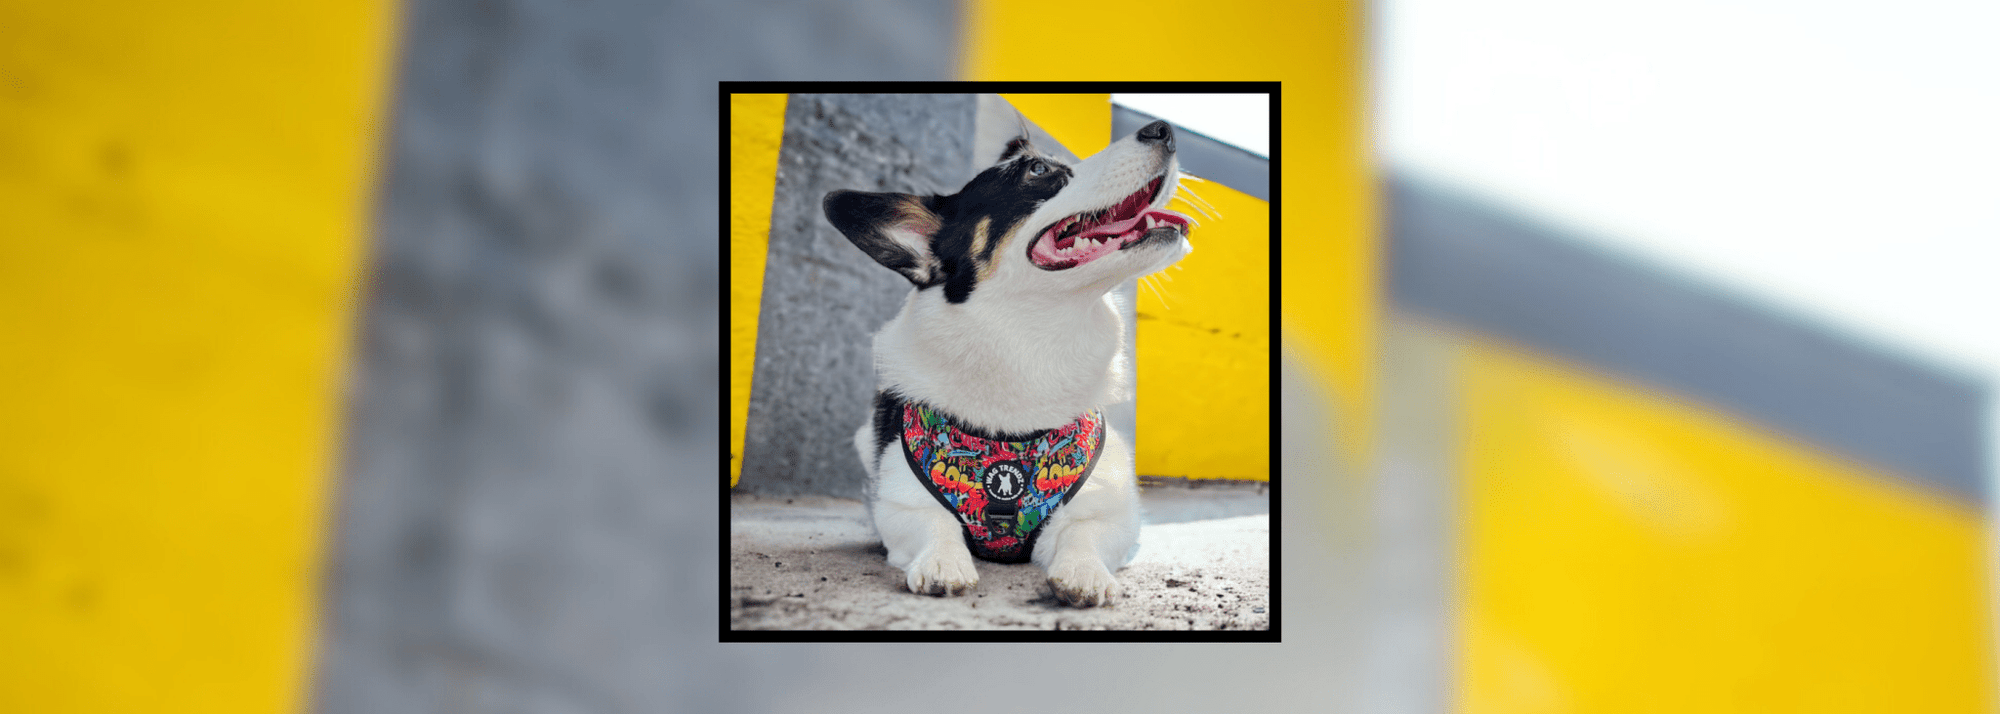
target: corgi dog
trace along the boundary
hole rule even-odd
[[[999,159],[950,196],[833,191],[822,202],[827,220],[860,250],[913,285],[899,312],[872,339],[878,386],[872,418],[857,431],[855,445],[869,473],[869,510],[892,566],[904,571],[906,585],[914,593],[945,596],[970,592],[980,579],[973,558],[1039,565],[1056,599],[1078,608],[1109,604],[1122,594],[1114,574],[1136,554],[1141,520],[1131,446],[1103,418],[1101,408],[1131,398],[1123,322],[1113,291],[1127,281],[1165,269],[1191,252],[1189,216],[1163,208],[1174,195],[1180,175],[1173,127],[1157,120],[1073,166],[1037,150],[1025,136],[1009,141]]]

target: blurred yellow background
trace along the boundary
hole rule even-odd
[[[300,710],[305,699],[340,396],[386,100],[395,7],[373,2],[105,4],[9,2],[0,6],[0,195],[7,195],[0,260],[0,405],[0,602],[0,712],[263,712]]]
[[[1648,712],[1809,710],[1822,712],[1989,711],[1991,704],[1984,520],[1975,508],[1824,453],[1729,415],[1488,341],[1474,340],[1462,347],[1463,421],[1459,565],[1460,595],[1457,712],[1605,711]]]

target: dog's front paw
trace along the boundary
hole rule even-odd
[[[978,576],[970,553],[964,548],[939,548],[915,560],[906,571],[906,584],[913,593],[940,596],[951,596],[969,592],[977,585]]]
[[[1058,600],[1066,604],[1077,607],[1091,607],[1111,604],[1121,592],[1114,576],[1102,563],[1092,559],[1073,559],[1057,565],[1049,570],[1048,583]]]

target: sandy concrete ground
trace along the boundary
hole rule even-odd
[[[731,506],[730,623],[735,629],[1269,629],[1269,500],[1257,486],[1192,488],[1169,486],[1145,489],[1147,517],[1135,561],[1117,573],[1125,596],[1109,608],[1077,609],[1061,605],[1051,596],[1039,567],[978,562],[980,584],[973,594],[946,598],[913,595],[905,588],[903,573],[886,565],[886,552],[873,532],[861,501],[818,497],[780,498],[733,495]]]

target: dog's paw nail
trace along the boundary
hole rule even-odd
[[[942,597],[955,596],[969,592],[975,587],[973,583],[938,581],[928,581],[911,587],[912,591],[919,594]]]
[[[927,581],[911,585],[911,590],[918,594],[942,597],[953,596],[970,593],[976,587],[976,582],[942,581]]]
[[[1115,578],[1100,565],[1093,569],[1086,567],[1063,568],[1051,573],[1048,583],[1056,598],[1064,604],[1076,607],[1092,607],[1111,604],[1120,593]]]
[[[977,586],[978,578],[969,554],[962,554],[955,558],[951,557],[921,559],[908,570],[907,585],[913,593],[936,596],[953,596],[970,592]]]

